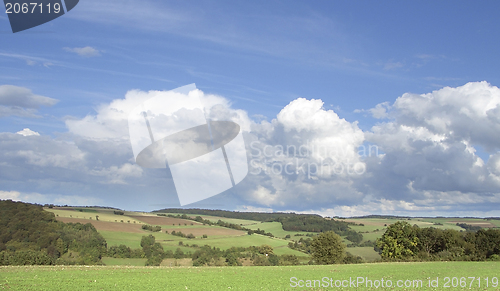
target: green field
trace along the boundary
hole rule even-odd
[[[60,217],[70,218],[87,219],[95,224],[95,215],[99,215],[99,221],[113,222],[104,226],[96,227],[106,240],[109,247],[122,244],[132,248],[140,248],[140,243],[142,236],[152,234],[156,237],[156,241],[162,244],[164,250],[175,251],[178,247],[184,252],[194,252],[199,248],[189,246],[195,245],[199,246],[208,245],[225,250],[231,247],[245,247],[265,245],[271,245],[274,249],[274,253],[278,255],[296,255],[303,262],[307,262],[310,258],[304,253],[288,248],[288,241],[293,240],[299,240],[302,236],[294,236],[298,234],[304,235],[309,232],[293,231],[284,231],[280,222],[266,222],[201,215],[205,219],[215,222],[219,220],[240,225],[255,230],[260,229],[273,234],[275,238],[256,234],[248,235],[244,232],[239,232],[218,226],[203,225],[187,220],[176,220],[175,225],[165,225],[161,219],[157,220],[162,227],[162,232],[153,232],[140,230],[138,223],[142,224],[140,216],[146,220],[158,217],[149,213],[125,211],[125,215],[115,215],[112,209],[88,208],[81,208],[81,212],[77,209],[66,208],[60,209],[54,208],[46,209]],[[375,241],[383,235],[388,225],[403,220],[421,227],[433,227],[443,229],[464,230],[455,223],[465,223],[487,227],[498,227],[500,220],[488,220],[477,218],[355,218],[345,219],[345,221],[357,223],[349,227],[363,234],[363,241]],[[370,262],[378,260],[381,256],[371,247],[356,247],[347,249],[351,254],[362,257],[365,261]],[[193,239],[183,238],[165,233],[165,228],[169,231],[180,229],[186,234],[193,232],[197,238]],[[114,259],[106,258],[106,265],[135,264]],[[121,219],[125,221],[131,220],[130,224],[126,223],[120,223]],[[209,238],[201,239],[202,234],[207,234]],[[290,235],[290,239],[284,240],[286,235]],[[178,245],[181,240],[185,246]],[[345,238],[343,243],[350,244]],[[195,214],[190,214],[189,217],[195,217]],[[135,220],[130,216],[136,216]],[[137,223],[133,226],[133,222]]]
[[[295,233],[296,234],[300,234],[304,235],[310,232],[296,231],[289,231],[283,230],[282,224],[279,222],[261,222],[263,223],[259,223],[247,226],[246,227],[250,229],[256,230],[260,228],[263,231],[272,233],[275,237],[285,238],[286,235],[290,235],[292,239],[293,238],[297,240],[301,238],[296,237],[294,238]],[[317,233],[312,233],[315,234]]]
[[[354,247],[352,248],[348,248],[345,250],[353,255],[354,255],[362,257],[365,261],[370,262],[380,259],[380,255],[375,251],[373,247]]]
[[[298,266],[284,267],[186,267],[139,267],[117,266],[17,266],[0,267],[0,289],[13,290],[320,290],[341,289],[320,284],[336,284],[348,284],[351,277],[352,287],[341,288],[347,290],[500,290],[498,282],[500,263],[490,262],[428,262],[426,263],[385,263],[350,265]],[[428,287],[429,279],[437,280],[438,288]],[[307,280],[316,280],[316,287],[306,288]],[[380,287],[381,278],[387,285],[389,279],[393,288]],[[446,281],[445,277],[459,279],[455,280],[449,279],[449,287],[444,287]],[[361,282],[361,278],[372,281],[372,287],[367,283]],[[466,288],[459,287],[461,277]],[[303,288],[293,285],[303,283]],[[482,286],[478,287],[478,277]],[[400,289],[396,284],[403,284]],[[421,282],[422,286],[414,287]],[[358,276],[360,281],[357,286]],[[488,287],[485,286],[488,279]],[[376,287],[378,281],[379,288]]]
[[[227,238],[218,238],[208,239],[204,240],[206,244],[217,247],[223,250],[227,249],[233,246],[236,247],[244,247],[265,245],[269,245],[274,248],[274,253],[278,255],[288,254],[290,255],[305,256],[305,254],[301,252],[288,248],[288,241],[281,239],[276,238],[272,238],[262,235],[255,234],[251,235],[247,235],[235,237]]]
[[[216,223],[220,220],[225,222],[228,223],[245,226],[254,224],[259,223],[260,223],[260,221],[248,220],[243,219],[229,218],[213,216],[198,214],[185,214],[189,217],[193,219],[198,216],[202,217],[204,220],[208,220],[214,223]],[[183,215],[179,213],[161,213],[163,214],[176,216],[179,215]]]
[[[106,265],[127,266],[144,266],[147,259],[137,258],[116,258],[104,257],[106,258],[102,258],[102,262]]]
[[[461,223],[465,223],[474,225],[479,224],[492,224],[488,227],[500,227],[500,220],[486,220],[479,218],[441,218],[413,218],[409,219],[397,218],[356,218],[346,219],[346,221],[353,222],[360,224],[364,224],[364,226],[357,225],[351,226],[354,230],[363,232],[368,231],[372,231],[376,229],[385,229],[389,225],[394,223],[398,221],[406,221],[412,225],[417,225],[422,228],[427,227],[432,227],[442,229],[452,229],[460,231],[464,229],[456,225],[457,222]],[[441,224],[443,225],[438,225],[437,223]]]
[[[196,244],[199,246],[208,245],[219,248],[223,250],[233,247],[241,247],[258,246],[266,244],[272,246],[274,249],[274,253],[278,255],[289,254],[300,256],[304,256],[305,254],[287,247],[288,241],[276,238],[269,238],[269,237],[256,234],[251,235],[210,237],[206,239],[197,238],[193,239],[187,239],[167,234],[163,232],[156,232],[132,233],[108,231],[99,231],[106,240],[109,246],[124,244],[125,245],[132,248],[140,248],[140,242],[143,235],[153,234],[155,237],[157,242],[161,243],[164,249],[174,251],[178,248],[185,252],[189,251],[193,253],[196,249],[194,248],[179,246],[179,241],[183,241],[183,243],[191,245]]]

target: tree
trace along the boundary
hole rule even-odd
[[[174,254],[174,258],[176,259],[180,259],[184,257],[184,252],[179,248],[177,248]]]
[[[159,266],[165,256],[163,248],[160,244],[155,242],[155,238],[152,234],[147,236],[143,236],[141,240],[141,246],[145,255],[147,259],[146,266]]]
[[[313,258],[317,264],[332,264],[341,262],[345,254],[344,252],[346,247],[342,242],[342,238],[337,234],[333,231],[327,231],[313,238],[311,245],[312,253]]]
[[[383,258],[398,259],[404,259],[416,255],[418,251],[418,246],[419,241],[418,236],[418,226],[413,227],[407,221],[398,221],[388,227],[386,231],[381,238],[378,239],[376,245],[382,251],[381,255]]]

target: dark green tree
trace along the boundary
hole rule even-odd
[[[341,262],[345,255],[345,250],[346,246],[342,241],[341,237],[333,231],[328,231],[318,235],[314,237],[311,244],[312,256],[314,260],[317,264],[333,264]]]

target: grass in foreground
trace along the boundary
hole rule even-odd
[[[111,266],[144,266],[146,262],[147,259],[139,258],[118,258],[104,257],[103,256],[102,261],[105,265]]]
[[[56,266],[46,267],[40,266],[0,267],[0,289],[19,290],[322,290],[337,289],[360,290],[448,290],[453,289],[486,290],[499,290],[498,285],[494,288],[492,278],[499,278],[500,263],[492,262],[427,262],[425,263],[388,263],[349,265],[270,267],[183,267],[179,268],[159,267],[142,267]],[[356,286],[341,288],[318,286],[312,288],[304,287],[291,287],[296,283],[291,283],[292,276],[297,278],[294,282],[301,280],[321,280],[325,277],[335,280],[354,280],[358,277],[367,278],[374,282],[383,278],[385,282],[391,280],[393,288],[367,287],[363,283]],[[451,279],[448,288],[444,286],[446,277],[466,278],[467,288],[453,287]],[[423,287],[396,287],[398,280],[412,284],[414,280],[422,280]],[[427,287],[429,277],[433,280],[438,279],[439,288]],[[467,277],[481,278],[481,288],[475,278],[470,289],[471,280]],[[486,277],[490,283],[486,286]]]

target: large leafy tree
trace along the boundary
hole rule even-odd
[[[383,236],[377,240],[377,246],[382,251],[381,255],[383,258],[398,259],[405,259],[414,256],[418,251],[418,246],[419,242],[418,235],[418,227],[414,227],[405,221],[399,221],[389,226]]]
[[[345,250],[346,246],[342,241],[341,237],[333,231],[329,231],[320,234],[314,237],[311,246],[312,254],[313,258],[317,264],[333,264],[342,262],[345,255]]]

